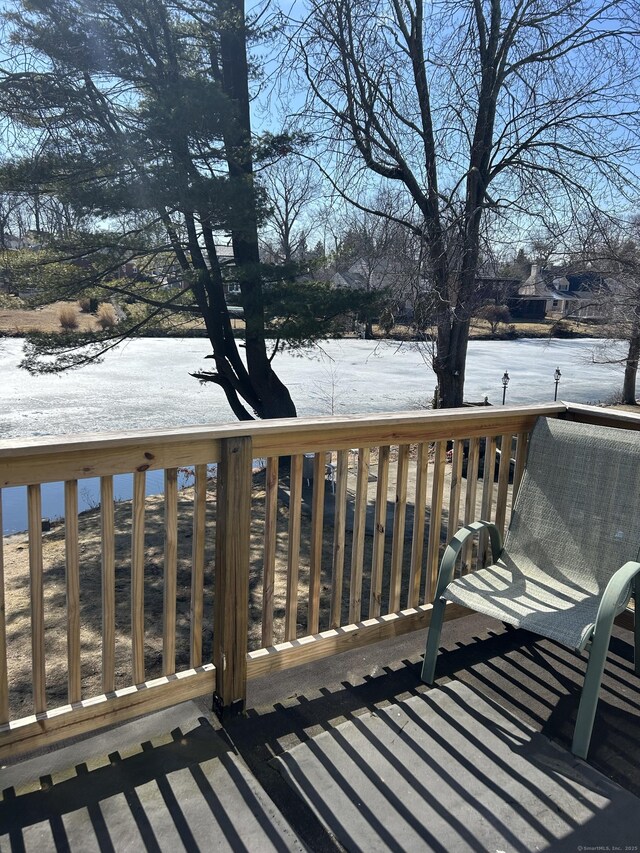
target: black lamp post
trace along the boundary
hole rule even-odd
[[[561,378],[561,372],[559,368],[560,367],[556,367],[554,374],[555,388],[554,401],[557,401],[558,387],[559,382]]]
[[[506,393],[510,378],[508,373],[505,369],[502,379],[503,392],[502,401],[502,405],[505,405]]]

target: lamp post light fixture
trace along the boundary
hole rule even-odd
[[[556,367],[554,374],[555,388],[554,401],[557,401],[558,385],[562,375],[559,367]]]
[[[503,392],[502,401],[502,405],[505,405],[506,393],[510,378],[508,373],[505,369],[502,379]]]

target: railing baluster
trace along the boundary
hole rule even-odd
[[[27,490],[29,546],[31,612],[32,670],[34,709],[36,714],[46,711],[44,613],[42,526],[41,489],[39,485],[28,485]]]
[[[496,439],[492,436],[487,436],[485,440],[485,449],[483,473],[483,488],[481,510],[481,516],[482,520],[491,520],[494,483],[496,451]],[[480,532],[478,543],[478,558],[481,567],[487,564],[488,557],[488,545],[489,541],[486,529]]]
[[[290,641],[296,638],[300,550],[302,493],[303,454],[297,454],[291,457],[290,480],[290,494],[288,540],[287,581],[285,619],[285,640]]]
[[[448,542],[453,537],[460,527],[460,506],[462,487],[462,476],[464,457],[464,441],[461,439],[455,439],[452,458],[452,466],[447,533],[446,533]]]
[[[68,669],[68,700],[71,704],[79,702],[81,698],[80,620],[80,587],[78,537],[78,487],[77,480],[71,480],[64,483],[66,579],[67,611],[67,647]]]
[[[370,448],[359,448],[358,453],[358,466],[354,518],[351,567],[350,588],[349,621],[352,623],[360,621],[361,616],[363,570],[368,486],[370,455]]]
[[[131,575],[131,628],[132,650],[132,670],[134,685],[144,682],[144,574],[145,552],[145,473],[136,471],[133,476],[133,508]]]
[[[435,593],[435,589],[439,560],[442,513],[442,503],[444,487],[444,478],[446,462],[446,441],[437,441],[436,445],[433,472],[432,494],[430,512],[427,558],[427,582],[425,590],[425,597],[426,603],[430,603]]]
[[[331,600],[330,611],[330,628],[340,627],[341,617],[345,548],[346,511],[348,467],[348,451],[340,450],[337,454],[334,529]]]
[[[2,491],[0,488],[0,725],[9,722],[9,699],[7,653],[6,632],[6,617],[5,594],[4,571],[3,540],[2,499]]]
[[[206,516],[207,465],[196,465],[195,470],[193,520],[192,551],[191,602],[190,657],[191,668],[195,668],[202,664],[203,590],[204,584],[204,573]]]
[[[172,468],[164,470],[164,530],[165,534],[164,553],[163,625],[163,656],[162,671],[163,675],[174,674],[176,666],[176,610],[177,588],[177,531],[178,523],[177,519],[178,503],[178,472],[176,468]]]
[[[476,505],[479,459],[480,438],[470,438],[469,451],[467,462],[467,469],[464,522],[465,525],[477,520],[477,510]],[[474,540],[473,537],[469,537],[463,547],[460,571],[464,573],[470,570],[471,566]]]
[[[326,483],[326,453],[316,453],[314,458],[312,508],[312,523],[310,547],[310,570],[309,593],[308,625],[307,630],[309,634],[317,634],[319,629],[320,595],[322,564],[323,538],[324,506]]]
[[[105,693],[112,692],[115,688],[115,621],[116,617],[115,604],[115,538],[113,477],[104,475],[101,479],[101,528],[102,592],[102,688]]]
[[[379,450],[374,525],[369,618],[378,617],[381,611],[381,600],[386,527],[388,491],[390,446],[381,446]]]
[[[418,606],[424,551],[426,496],[428,473],[428,444],[423,442],[418,445],[418,453],[416,465],[416,479],[411,564],[407,604],[409,608]]]
[[[275,565],[277,534],[277,505],[278,483],[278,457],[269,457],[266,464],[264,540],[263,573],[262,642],[263,647],[271,646],[273,642],[273,628]]]
[[[389,612],[396,612],[400,607],[400,602],[402,575],[402,567],[404,552],[404,538],[407,498],[407,488],[409,453],[409,445],[399,445],[398,452],[396,487],[391,563],[391,571],[389,601]]]
[[[512,438],[511,434],[506,434],[501,436],[501,450],[498,482],[497,501],[495,523],[503,536],[504,533],[506,515],[506,508],[509,480],[511,453],[511,446]]]

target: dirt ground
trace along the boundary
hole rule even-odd
[[[4,563],[9,681],[12,718],[32,713],[30,623],[29,544],[26,532],[4,538]],[[101,541],[100,509],[96,508],[79,515],[80,573],[80,613],[83,698],[102,694],[101,679],[102,630]],[[66,694],[67,656],[65,541],[64,521],[54,523],[50,532],[43,534],[45,637],[47,705],[53,707],[64,703]],[[161,673],[162,643],[164,520],[162,496],[147,497],[145,508],[145,634],[145,663],[150,678]],[[132,509],[131,500],[115,503],[116,613],[116,688],[131,683],[130,605]],[[183,490],[179,496],[178,521],[178,551],[177,656],[179,669],[188,667],[189,635],[190,576],[192,531],[193,490]],[[205,613],[211,608],[211,573],[205,581]],[[212,566],[214,542],[207,542],[206,565]],[[210,656],[212,638],[208,637],[208,651]]]

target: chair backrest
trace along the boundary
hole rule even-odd
[[[551,574],[596,593],[601,592],[612,574],[627,560],[637,560],[640,553],[640,432],[553,419],[540,418],[531,434],[526,467],[518,494],[510,527],[505,540],[505,547],[512,556],[520,555]]]

